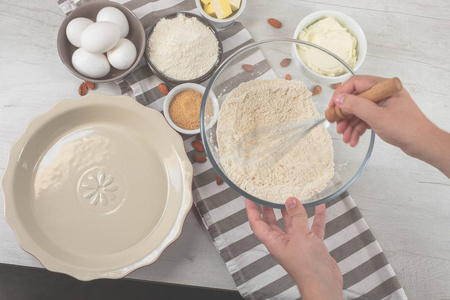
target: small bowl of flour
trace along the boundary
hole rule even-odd
[[[222,52],[222,44],[218,36],[216,29],[205,19],[192,13],[184,12],[180,12],[162,17],[149,32],[147,36],[147,43],[145,53],[145,58],[152,71],[162,80],[168,83],[176,85],[189,82],[194,83],[201,83],[210,77],[218,66],[221,60]]]

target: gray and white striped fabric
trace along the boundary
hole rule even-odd
[[[194,203],[214,241],[216,247],[236,284],[237,288],[245,299],[297,299],[301,297],[298,289],[293,280],[268,252],[264,245],[260,243],[252,233],[247,218],[243,198],[225,184],[217,185],[215,181],[216,174],[209,161],[202,164],[195,163],[192,158],[196,151],[190,146],[195,137],[191,136],[183,136],[187,153],[194,165],[194,183],[193,187]],[[407,299],[407,298],[381,248],[371,232],[354,201],[348,193],[345,193],[327,204],[327,221],[324,241],[328,249],[339,265],[344,277],[344,299]],[[128,94],[144,105],[161,111],[164,98],[156,86],[162,81],[153,75],[143,59],[134,72],[118,83],[123,94]],[[186,11],[198,14],[194,0],[122,0],[115,2],[120,2],[133,11],[141,20],[145,28],[149,29],[161,16],[180,11]],[[241,47],[254,41],[248,31],[238,22],[219,32],[224,48],[224,59]],[[58,4],[66,14],[81,4],[83,0],[59,0]],[[255,56],[255,64],[265,65],[263,54]],[[311,226],[314,213],[314,209],[307,209]],[[268,67],[265,74],[258,78],[270,77],[270,71]],[[280,211],[276,211],[278,222],[282,223]]]

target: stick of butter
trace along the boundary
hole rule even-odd
[[[201,0],[205,6],[209,4],[210,2],[210,0]]]
[[[231,15],[232,12],[230,4],[228,0],[211,0],[211,3],[215,13],[216,13],[217,18],[221,19],[225,18],[230,15]]]
[[[209,15],[212,17],[215,17],[215,13],[211,3],[207,3],[209,4],[204,5],[204,11]]]
[[[232,11],[234,11],[238,10],[241,4],[241,0],[229,0],[229,3],[231,7]]]

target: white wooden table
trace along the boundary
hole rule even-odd
[[[450,0],[405,0],[401,1],[383,0],[324,0],[320,1],[250,0],[240,20],[256,40],[282,36],[291,37],[301,18],[314,11],[329,9],[347,13],[359,23],[365,32],[368,42],[368,55],[359,73],[390,77],[398,76],[426,115],[441,128],[450,131],[450,71]],[[349,190],[383,249],[410,299],[450,299],[450,181],[437,170],[408,156],[377,138],[372,157],[364,173]],[[77,90],[81,81],[69,73],[59,60],[56,47],[56,34],[64,17],[54,1],[22,1],[0,0],[0,176],[3,175],[10,146],[22,133],[30,119],[46,111],[59,100],[78,97]],[[133,272],[129,277],[151,281],[235,290],[235,285],[194,209],[188,217],[182,234],[178,240],[167,249],[156,263]],[[0,263],[27,266],[42,267],[35,258],[21,250],[11,229],[1,216],[0,221]],[[113,84],[101,84],[97,92],[114,95],[119,94],[119,89]],[[267,18],[277,18],[284,24],[278,31],[267,26]],[[0,198],[0,214],[3,215],[3,194]]]

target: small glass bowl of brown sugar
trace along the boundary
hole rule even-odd
[[[200,107],[205,89],[202,85],[191,83],[184,83],[173,88],[165,98],[163,109],[164,115],[169,124],[177,131],[181,133],[191,135],[200,133]],[[219,109],[218,103],[216,97],[210,93],[209,100],[207,103],[206,112],[210,119],[208,126],[212,126],[217,121]]]

